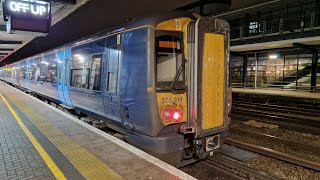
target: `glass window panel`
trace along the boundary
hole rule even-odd
[[[101,90],[101,80],[100,76],[101,70],[101,65],[102,55],[97,55],[92,57],[91,76],[90,79],[90,89],[95,90]]]
[[[6,68],[5,66],[5,71],[7,79],[8,78],[12,78],[13,76],[12,70],[12,66],[7,66]]]
[[[86,44],[72,48],[71,50],[72,54],[71,77],[71,82],[70,86],[79,88],[83,88],[93,90],[99,90],[101,89],[100,84],[101,78],[100,74],[101,68],[101,63],[102,57],[101,55],[100,60],[94,58],[104,53],[105,49],[105,39],[101,40],[97,41]]]
[[[36,68],[37,69],[34,63],[34,60],[32,60],[31,59],[30,64],[29,70],[31,74],[30,75],[30,80],[33,81],[37,78],[35,76],[36,72]]]
[[[108,92],[111,93],[116,93],[117,85],[117,72],[108,72]]]
[[[157,81],[160,82],[164,82],[173,81],[181,66],[183,60],[181,40],[178,38],[174,36],[168,35],[165,35],[157,37]],[[178,81],[183,81],[183,74],[182,72],[178,78]]]
[[[72,78],[71,84],[70,86],[81,88],[82,86],[82,78],[83,78],[82,74],[83,70],[81,69],[79,70],[72,70],[71,74]]]
[[[69,74],[68,72],[69,68],[69,59],[66,59],[65,62],[65,73],[64,71],[65,77],[64,86],[68,86]]]
[[[19,79],[21,80],[25,79],[25,75],[26,65],[25,61],[21,62],[19,64],[20,69],[19,67]],[[11,72],[9,73],[11,74]],[[11,77],[11,75],[9,76]]]
[[[71,70],[71,76],[72,78],[70,86],[79,88],[83,88],[87,89],[88,87],[87,78],[88,80],[88,75],[90,72],[89,68],[85,69],[75,69]]]
[[[54,53],[50,54],[48,54],[42,57],[40,63],[40,72],[41,76],[40,77],[41,81],[48,83],[53,83],[57,78],[57,67],[56,54]]]
[[[117,75],[119,59],[119,53],[118,46],[112,46],[114,47],[109,47],[108,52],[108,78],[107,83],[108,81],[107,91],[110,93],[115,93],[116,95],[117,89]]]
[[[62,84],[63,72],[63,67],[62,62],[64,61],[60,60],[59,61],[58,63],[60,63],[59,68],[59,77],[58,84],[61,85]]]
[[[234,87],[242,87],[242,81],[243,73],[242,75],[243,69],[243,59],[242,57],[232,56],[231,59],[230,69],[231,77],[231,85]]]
[[[109,71],[116,71],[118,67],[119,51],[116,46],[116,48],[112,47],[114,48],[110,48],[109,50],[109,54],[108,67]]]

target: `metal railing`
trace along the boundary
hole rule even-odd
[[[314,86],[312,86],[301,83],[298,83],[298,86],[293,86],[289,88],[285,88],[284,86],[286,85],[281,85],[265,84],[262,86],[257,86],[253,83],[246,83],[246,84],[235,82],[233,82],[231,83],[233,88],[237,88],[252,89],[260,89],[285,90],[296,91],[311,92],[315,92],[319,93],[320,91],[320,85],[315,86],[319,89],[314,88],[310,88]],[[310,91],[310,89],[317,89],[314,91]]]
[[[320,29],[320,25],[316,21],[316,17],[320,18],[320,12],[312,12],[305,15],[297,15],[286,17],[275,17],[267,19],[269,20],[255,21],[249,22],[249,24],[242,26],[235,27],[233,24],[233,21],[229,21],[231,28],[230,32],[230,36],[232,40],[249,38],[252,37],[259,37],[277,35],[292,33],[297,32],[314,31]]]

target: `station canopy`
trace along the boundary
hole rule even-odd
[[[1,55],[0,66],[3,66],[45,51],[61,46],[65,44],[101,31],[116,26],[126,23],[128,19],[141,16],[151,15],[155,13],[170,11],[186,5],[192,3],[196,2],[196,0],[141,0],[138,2],[130,0],[120,0],[116,1],[108,0],[76,0],[76,4],[72,4],[72,0],[56,0],[51,2],[51,10],[52,18],[51,27],[49,33],[44,36],[36,36],[39,34],[27,33],[19,33],[9,34],[6,30],[6,23],[1,17],[0,22],[0,51]]]
[[[2,17],[4,12],[3,12],[5,3],[0,3],[0,16],[1,14],[0,23],[0,57],[1,61],[5,59],[7,57],[13,54],[21,48],[30,42],[34,39],[39,36],[39,33],[31,32],[7,32],[7,19],[5,22],[5,18]],[[77,4],[76,2],[75,4],[73,0],[60,0],[56,1],[52,1],[51,4],[51,26],[53,26],[74,11],[86,3],[89,0],[77,0]]]

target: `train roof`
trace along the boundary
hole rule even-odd
[[[123,25],[120,25],[106,29],[92,35],[87,36],[80,39],[76,40],[55,48],[43,52],[15,62],[9,65],[13,65],[22,61],[32,58],[38,58],[42,56],[50,54],[49,52],[56,51],[65,47],[71,46],[75,46],[78,44],[82,44],[90,41],[90,42],[101,37],[103,37],[111,34],[120,33],[126,30],[127,29],[129,29],[146,25],[149,25],[154,27],[161,22],[172,19],[182,17],[188,17],[192,19],[196,19],[194,15],[191,13],[183,11],[170,11],[172,12],[168,12],[156,14],[151,16],[139,17],[132,18],[130,21]]]

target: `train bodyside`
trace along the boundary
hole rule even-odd
[[[26,59],[3,68],[0,72],[4,80],[14,84],[26,90],[31,91],[49,99],[68,109],[74,109],[78,112],[107,122],[110,127],[124,133],[127,141],[160,158],[174,165],[179,166],[204,158],[218,148],[221,143],[228,124],[227,98],[228,76],[228,56],[229,40],[227,23],[218,19],[204,18],[198,19],[189,14],[172,13],[172,15],[147,19],[133,23],[119,30],[83,40],[37,56]],[[217,76],[210,71],[216,71],[222,76]],[[212,75],[214,81],[205,81]],[[209,89],[217,89],[213,94]],[[212,54],[211,49],[217,49]],[[208,117],[207,112],[213,117]]]

